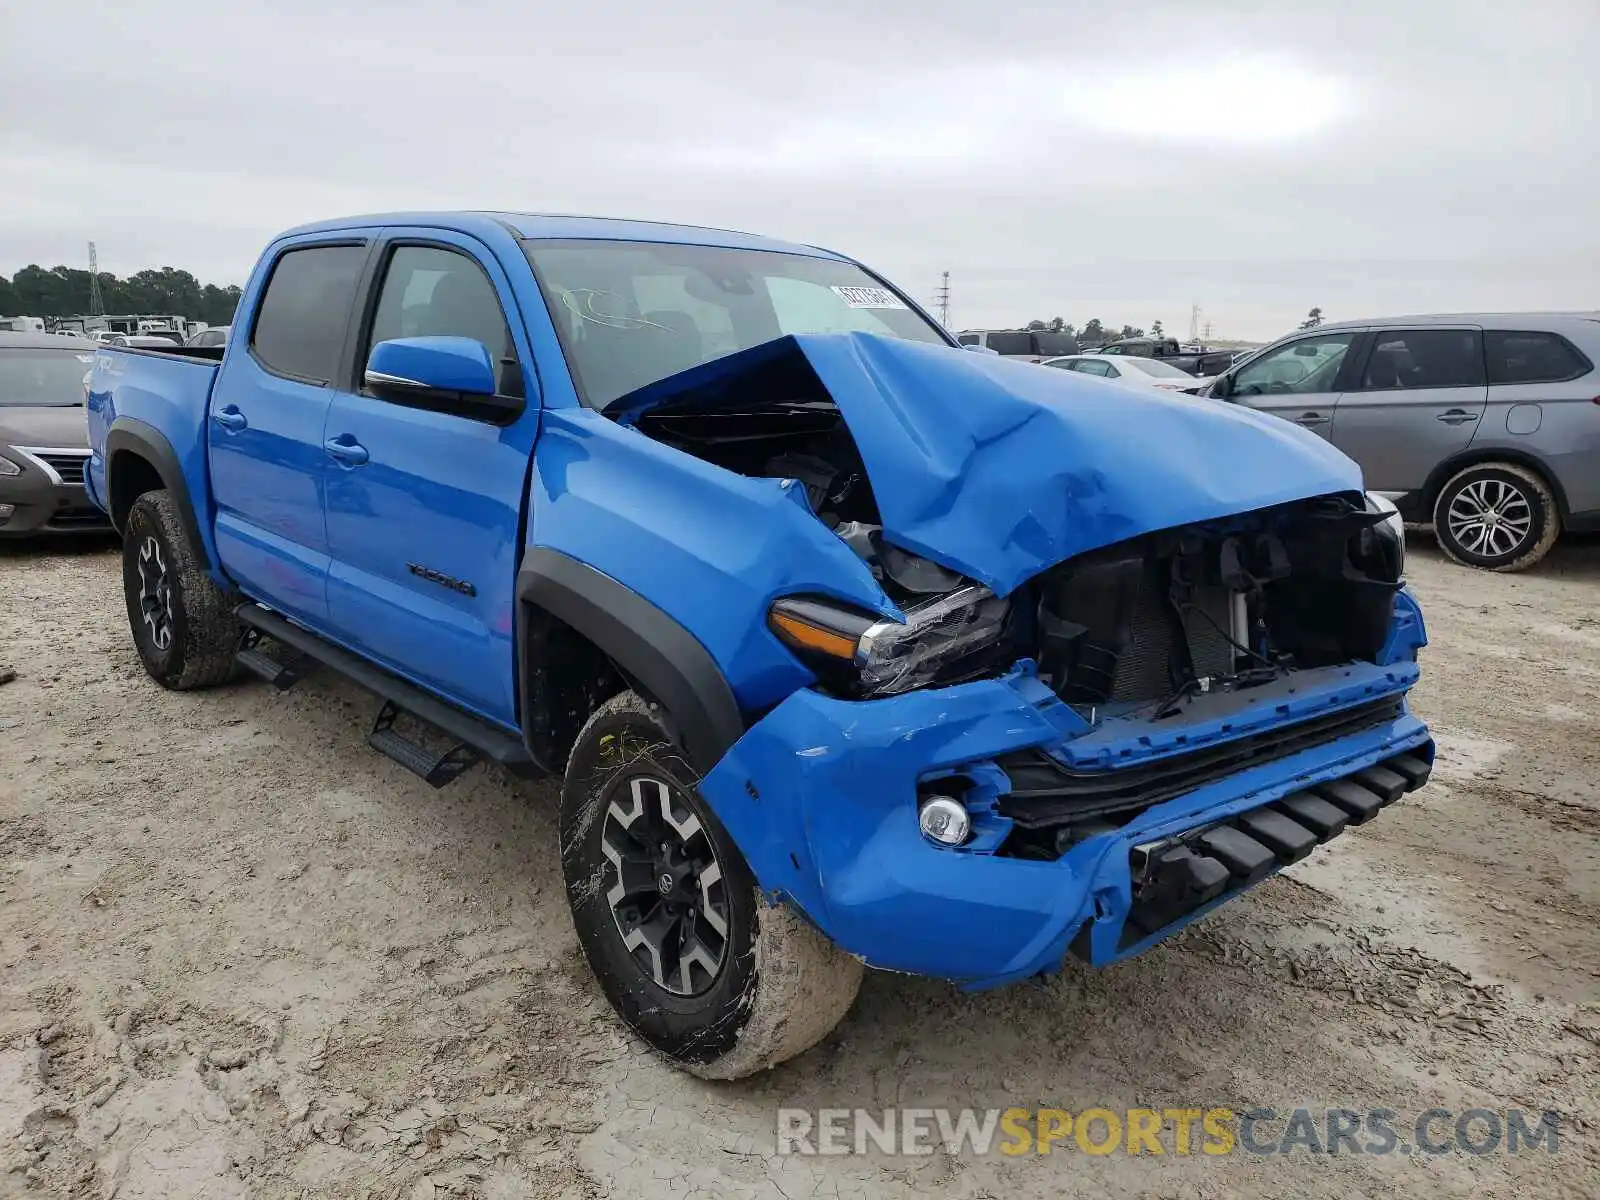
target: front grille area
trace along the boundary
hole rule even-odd
[[[110,520],[105,513],[95,507],[71,507],[57,510],[51,517],[47,525],[48,529],[74,530],[100,528],[110,529]]]
[[[47,465],[60,477],[62,484],[72,486],[82,486],[88,457],[88,453],[35,452],[35,457]]]
[[[1391,697],[1368,702],[1327,715],[1245,737],[1219,745],[1132,766],[1089,771],[1069,768],[1038,748],[1011,752],[995,760],[1011,781],[1012,789],[999,797],[999,811],[1024,829],[1047,829],[1097,817],[1143,809],[1252,766],[1278,759],[1395,719],[1402,714],[1402,700]]]

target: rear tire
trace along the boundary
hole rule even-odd
[[[213,582],[192,551],[175,501],[166,490],[155,490],[142,495],[133,503],[126,522],[123,549],[123,581],[130,627],[139,657],[148,674],[165,688],[187,691],[224,682],[233,675],[242,632],[224,592]]]
[[[836,1026],[855,998],[863,971],[861,962],[839,950],[793,910],[762,897],[745,859],[697,791],[698,778],[665,729],[658,709],[633,692],[624,692],[599,707],[580,732],[570,758],[562,791],[561,832],[563,866],[575,928],[591,969],[617,1013],[649,1044],[682,1068],[708,1079],[736,1079],[774,1066],[810,1048]]]
[[[1453,476],[1440,491],[1434,505],[1433,522],[1437,542],[1448,557],[1462,565],[1503,572],[1521,571],[1534,565],[1546,555],[1561,534],[1560,510],[1549,484],[1533,470],[1508,462],[1488,462],[1471,465]]]

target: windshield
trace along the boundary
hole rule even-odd
[[[844,262],[795,254],[678,244],[596,240],[531,240],[524,243],[585,403],[600,410],[621,396],[686,369],[790,334],[858,331],[946,345],[943,333],[860,268]]]
[[[1195,378],[1188,373],[1165,362],[1149,358],[1128,356],[1125,360],[1143,373],[1154,377],[1175,378]]]
[[[22,348],[0,348],[0,407],[82,405],[85,399],[84,380],[93,363],[93,354],[76,349]]]

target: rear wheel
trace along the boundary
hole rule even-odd
[[[731,1079],[755,1073],[803,1052],[827,1034],[849,1009],[860,983],[862,964],[836,948],[791,909],[764,900],[742,855],[697,792],[698,777],[673,743],[653,705],[628,691],[601,705],[578,735],[563,785],[561,823],[563,864],[575,926],[589,964],[614,1008],[648,1043],[686,1069],[705,1078]]]
[[[1559,536],[1561,524],[1559,510],[1552,491],[1544,479],[1530,469],[1512,463],[1494,462],[1471,465],[1449,479],[1435,501],[1433,520],[1436,537],[1442,549],[1453,560],[1464,565],[1505,572],[1518,571],[1532,566],[1546,555]]]
[[[135,501],[126,520],[123,550],[123,581],[130,628],[139,657],[148,674],[164,687],[183,691],[224,682],[233,674],[242,632],[224,595],[194,556],[174,500],[166,490],[146,492]]]

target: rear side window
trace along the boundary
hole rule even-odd
[[[1375,335],[1375,343],[1363,374],[1362,387],[1366,390],[1388,390],[1482,386],[1485,381],[1481,336],[1476,330],[1431,329],[1427,330],[1380,330]]]
[[[1578,378],[1592,369],[1592,365],[1561,336],[1547,332],[1491,331],[1484,334],[1489,382],[1493,384],[1560,382]]]
[[[990,331],[987,336],[987,346],[1002,356],[1023,356],[1035,354],[1031,335],[1024,331]]]
[[[1075,354],[1078,350],[1076,339],[1071,335],[1065,333],[1045,331],[1034,334],[1038,347],[1038,353],[1045,355],[1064,355]]]
[[[258,360],[273,372],[317,383],[328,383],[334,376],[366,248],[362,246],[342,245],[289,250],[278,260],[261,301],[250,344]]]

